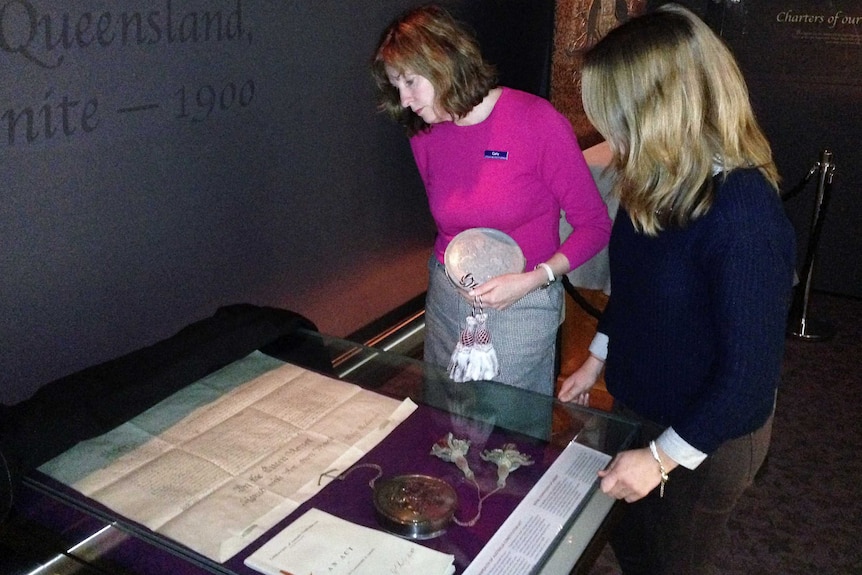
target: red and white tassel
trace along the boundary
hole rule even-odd
[[[487,326],[487,316],[484,312],[475,315],[476,326],[475,331],[475,342],[469,358],[467,373],[468,380],[493,380],[499,373],[499,362],[494,348],[491,342],[491,336]]]
[[[476,321],[473,316],[466,317],[466,325],[460,335],[459,340],[452,355],[448,368],[449,374],[453,381],[460,382],[469,381],[467,374],[467,370],[469,366],[469,360],[475,344],[475,337]]]
[[[494,348],[491,342],[491,336],[486,324],[487,316],[484,312],[466,317],[466,326],[452,355],[449,366],[449,376],[456,382],[491,380],[500,374],[499,362]]]

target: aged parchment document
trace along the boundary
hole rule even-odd
[[[344,470],[361,458],[417,408],[411,400],[399,401],[255,352],[251,355],[186,388],[113,431],[80,444],[43,466],[40,470],[111,509],[218,562],[224,562],[309,499],[332,479],[321,474],[333,469]]]

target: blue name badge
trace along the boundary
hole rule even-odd
[[[484,153],[484,159],[507,160],[508,158],[508,152],[506,151],[486,150]]]

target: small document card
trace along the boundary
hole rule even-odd
[[[324,573],[330,575],[379,575],[383,574],[402,575],[450,575],[454,573],[454,557],[387,533],[351,523],[317,509],[312,508],[245,559],[244,563],[249,567],[267,575],[300,575]]]

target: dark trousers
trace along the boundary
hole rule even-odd
[[[712,563],[717,551],[727,540],[727,522],[740,496],[752,483],[766,456],[771,439],[772,415],[766,423],[754,432],[727,442],[692,471],[679,466],[672,471],[662,499],[657,488],[642,500],[625,505],[625,510],[610,539],[611,546],[625,575],[699,575],[719,572]],[[634,416],[643,423],[641,440],[644,447],[663,430],[657,426]],[[630,418],[635,414],[621,407],[623,414]]]

